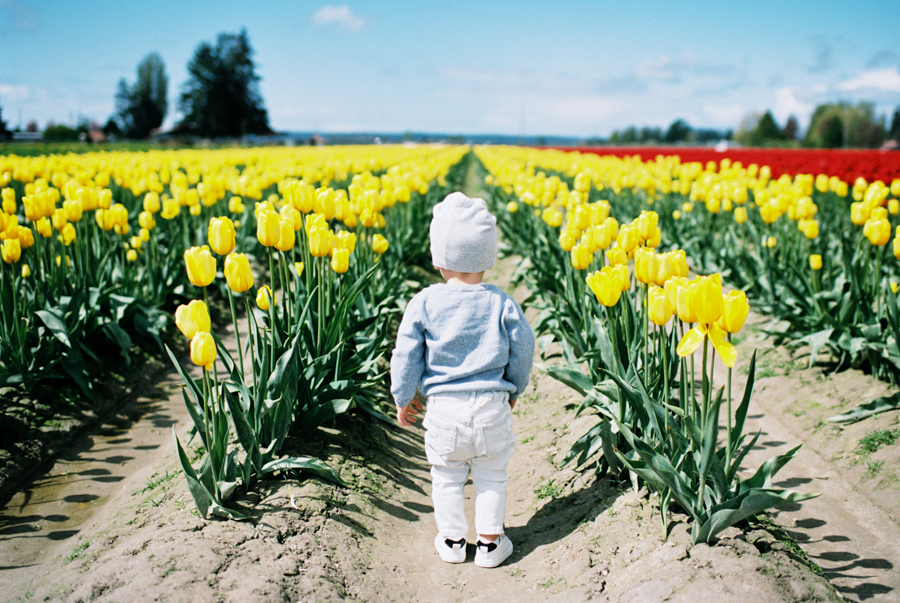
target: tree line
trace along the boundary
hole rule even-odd
[[[594,138],[588,139],[587,144],[636,145],[705,144],[716,141],[734,141],[743,146],[756,147],[853,148],[879,148],[888,140],[900,141],[900,106],[895,110],[888,128],[886,116],[876,116],[874,103],[864,101],[855,105],[842,101],[818,105],[812,113],[809,126],[802,136],[797,118],[792,115],[780,126],[770,111],[745,117],[737,131],[693,128],[683,119],[677,119],[668,128],[631,126],[621,130],[614,130],[608,139]]]
[[[272,132],[268,120],[268,116],[258,85],[260,80],[252,58],[253,53],[246,30],[237,34],[221,33],[214,44],[202,42],[187,65],[188,79],[182,86],[177,106],[183,117],[173,128],[173,133],[214,138],[234,138],[249,134],[267,134]],[[115,113],[109,119],[103,129],[106,134],[132,139],[145,139],[161,126],[168,112],[168,78],[162,58],[153,51],[138,64],[135,83],[130,84],[123,78],[118,84]]]

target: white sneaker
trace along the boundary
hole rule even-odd
[[[480,567],[489,568],[497,567],[505,561],[513,552],[513,546],[511,542],[505,534],[501,534],[497,539],[489,543],[478,541],[475,558],[475,564]]]
[[[439,533],[434,540],[435,547],[442,560],[448,563],[461,563],[466,561],[466,542],[465,538],[456,541],[442,538]]]

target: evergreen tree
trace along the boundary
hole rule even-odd
[[[154,52],[146,56],[137,67],[137,81],[130,87],[124,79],[119,81],[116,97],[116,121],[125,137],[138,139],[147,138],[152,130],[160,127],[165,117],[168,107],[167,91],[168,81],[164,64],[160,56]]]
[[[242,30],[239,34],[219,34],[215,47],[205,42],[200,44],[188,66],[189,79],[183,86],[179,102],[179,110],[185,115],[180,125],[185,130],[202,136],[215,137],[237,137],[247,134],[264,134],[270,132],[267,113],[258,87],[260,77],[256,74],[246,30]]]
[[[889,138],[896,141],[900,141],[900,106],[894,111],[889,132]]]
[[[788,119],[782,132],[783,139],[791,141],[796,140],[799,130],[799,124],[797,119],[795,116],[791,115]]]
[[[691,132],[691,127],[682,119],[678,119],[671,124],[664,137],[664,142],[671,144],[686,141],[689,139]]]
[[[12,137],[12,133],[7,129],[6,122],[2,118],[2,107],[0,107],[0,140],[6,140]]]

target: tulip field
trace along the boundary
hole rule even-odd
[[[755,358],[744,391],[732,391],[731,372],[737,360],[732,337],[740,332],[751,309],[770,318],[768,333],[834,371],[858,367],[893,385],[900,385],[900,235],[900,156],[883,155],[855,169],[853,152],[776,152],[701,160],[680,149],[598,152],[489,146],[389,146],[174,150],[0,157],[0,300],[0,388],[24,393],[38,384],[72,385],[89,401],[111,355],[127,360],[137,347],[166,356],[181,375],[183,396],[203,455],[194,459],[177,433],[173,445],[200,516],[244,519],[230,499],[272,472],[305,471],[341,484],[341,477],[319,459],[280,454],[288,434],[312,438],[319,427],[354,408],[391,423],[385,372],[399,315],[431,266],[427,232],[433,205],[462,185],[466,171],[477,173],[502,234],[505,253],[523,258],[516,276],[531,292],[526,305],[538,312],[534,331],[552,337],[562,350],[543,369],[584,396],[577,413],[596,415],[596,423],[571,448],[566,459],[578,466],[646,485],[658,494],[664,526],[673,503],[692,518],[692,539],[705,542],[731,525],[766,510],[816,496],[772,487],[772,478],[798,449],[776,456],[748,476],[738,471],[758,437],[744,432],[753,387]],[[856,420],[900,405],[897,396],[876,399],[833,421]]]

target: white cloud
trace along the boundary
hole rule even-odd
[[[786,121],[788,117],[792,115],[805,118],[810,115],[814,108],[814,104],[805,102],[797,98],[796,92],[790,87],[782,87],[776,91],[775,96],[776,98],[774,107],[772,109],[773,116],[780,122]]]
[[[354,14],[350,7],[346,5],[335,6],[330,5],[321,8],[314,12],[311,18],[311,22],[314,27],[323,28],[330,28],[343,31],[355,33],[362,31],[366,26],[366,20],[358,15]]]
[[[635,69],[635,75],[640,79],[646,79],[670,81],[676,78],[676,66],[670,58],[665,56],[663,56],[653,59],[647,59],[640,62]]]
[[[845,91],[855,91],[863,89],[874,89],[892,92],[900,92],[900,70],[894,68],[892,69],[875,69],[861,72],[856,77],[838,84],[838,88]]]
[[[30,86],[24,85],[10,85],[0,84],[0,98],[2,98],[6,101],[19,101],[27,99],[32,96],[32,90]]]

